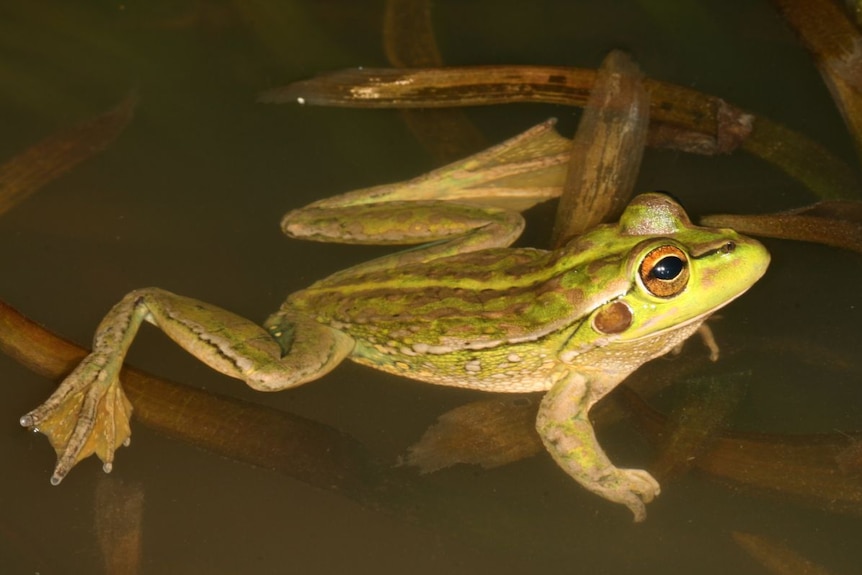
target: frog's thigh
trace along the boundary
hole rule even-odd
[[[220,372],[242,380],[252,388],[263,391],[274,391],[296,386],[324,375],[349,354],[353,347],[352,339],[309,318],[277,314],[282,320],[277,324],[268,321],[269,330],[233,313],[213,305],[155,288],[137,291],[138,304],[145,308],[145,320],[157,326],[168,336],[200,360]]]

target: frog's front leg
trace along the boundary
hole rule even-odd
[[[543,398],[537,418],[537,429],[546,447],[560,467],[584,487],[608,500],[626,505],[633,512],[635,521],[640,522],[646,518],[645,504],[654,499],[660,492],[660,485],[647,471],[636,469],[621,469],[614,466],[605,454],[597,441],[591,424],[588,418],[588,411],[595,399],[589,391],[587,379],[579,374],[572,374],[556,384]]]
[[[319,377],[335,367],[353,348],[353,339],[286,308],[271,317],[264,328],[226,310],[156,288],[148,288],[131,292],[112,308],[100,324],[94,337],[93,350],[62,383],[47,401],[21,418],[22,426],[39,430],[46,435],[57,453],[58,461],[50,482],[57,485],[77,462],[94,453],[103,461],[105,472],[110,471],[115,450],[129,439],[131,406],[120,385],[119,376],[125,355],[141,323],[147,321],[157,326],[172,339],[209,366],[225,374],[242,380],[255,389],[266,391],[285,389]]]

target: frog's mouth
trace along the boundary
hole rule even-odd
[[[625,339],[631,342],[642,340],[664,335],[689,326],[695,323],[700,323],[709,318],[712,314],[733,302],[736,299],[743,295],[751,286],[750,284],[748,287],[734,295],[725,299],[718,304],[704,311],[700,312],[688,319],[678,321],[673,324],[666,327],[652,331],[636,337]],[[650,323],[645,323],[641,327],[648,327]]]

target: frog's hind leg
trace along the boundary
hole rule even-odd
[[[262,377],[253,382],[246,379],[248,385],[262,391],[275,391],[297,386],[319,378],[333,369],[354,350],[355,342],[350,336],[324,325],[305,315],[284,308],[268,318],[264,325],[271,338],[279,343],[282,354],[275,366],[271,366],[267,372],[261,372]]]
[[[287,309],[274,314],[263,327],[231,312],[204,302],[170,293],[156,287],[132,293],[142,294],[143,301],[139,305],[145,308],[143,319],[155,325],[178,344],[210,367],[224,374],[241,380],[254,389],[261,391],[277,391],[293,387],[318,378],[330,371],[352,351],[354,344],[352,338],[317,322],[313,319]]]
[[[129,439],[131,406],[122,389],[119,376],[125,356],[143,320],[154,324],[172,339],[209,366],[225,374],[242,380],[255,389],[271,391],[295,386],[325,374],[349,354],[353,347],[353,340],[310,319],[284,312],[272,317],[266,329],[226,310],[156,288],[148,288],[131,292],[112,308],[100,324],[94,337],[93,350],[62,383],[47,401],[21,418],[22,425],[46,434],[59,458],[50,482],[57,485],[77,462],[94,453],[103,461],[105,471],[111,470],[115,450]]]

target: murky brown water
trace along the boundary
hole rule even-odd
[[[263,319],[291,291],[380,250],[300,243],[281,237],[277,224],[283,211],[350,189],[410,177],[434,166],[394,112],[258,105],[254,97],[261,90],[328,70],[385,65],[380,36],[381,2],[150,2],[70,4],[58,1],[0,3],[0,158],[7,158],[62,127],[107,109],[134,88],[141,98],[136,120],[110,150],[66,175],[0,219],[0,298],[70,339],[87,345],[101,316],[128,290],[152,284],[221,305],[252,319]],[[460,467],[418,479],[414,513],[370,509],[349,498],[165,439],[133,421],[133,447],[119,451],[114,472],[105,479],[95,461],[85,461],[56,489],[47,482],[55,457],[44,438],[23,432],[16,419],[46,397],[54,384],[0,356],[0,456],[0,571],[7,573],[98,573],[104,570],[96,526],[96,487],[106,479],[133,487],[141,501],[141,573],[525,573],[548,569],[594,573],[763,573],[729,536],[734,529],[767,535],[841,573],[852,573],[861,562],[858,517],[833,514],[775,496],[766,497],[694,472],[666,485],[644,525],[632,525],[629,514],[580,490],[544,455],[491,471]],[[647,75],[711,93],[799,130],[853,162],[851,143],[809,57],[766,2],[705,2],[689,9],[682,24],[644,2],[439,2],[433,13],[444,58],[451,64],[550,64],[595,67],[610,48],[631,51]],[[143,329],[128,358],[132,365],[172,379],[296,413],[348,432],[384,461],[394,461],[438,415],[481,395],[409,382],[346,364],[319,382],[276,395],[258,395],[196,363],[153,329]],[[769,241],[774,260],[768,276],[715,323],[720,345],[732,345],[735,336],[791,336],[803,344],[824,346],[858,363],[860,256],[820,247]],[[788,368],[785,353],[746,354],[747,391],[731,423],[739,429],[788,433],[862,430],[862,381],[830,365]],[[692,213],[773,211],[814,201],[805,189],[766,163],[741,153],[716,159],[649,150],[638,188],[672,190]],[[560,116],[563,131],[573,131],[574,111],[560,107],[526,105],[469,110],[468,116],[495,142],[551,116]],[[653,452],[630,425],[611,429],[602,443],[628,464],[645,465]],[[540,208],[524,241],[544,242],[553,214]]]

